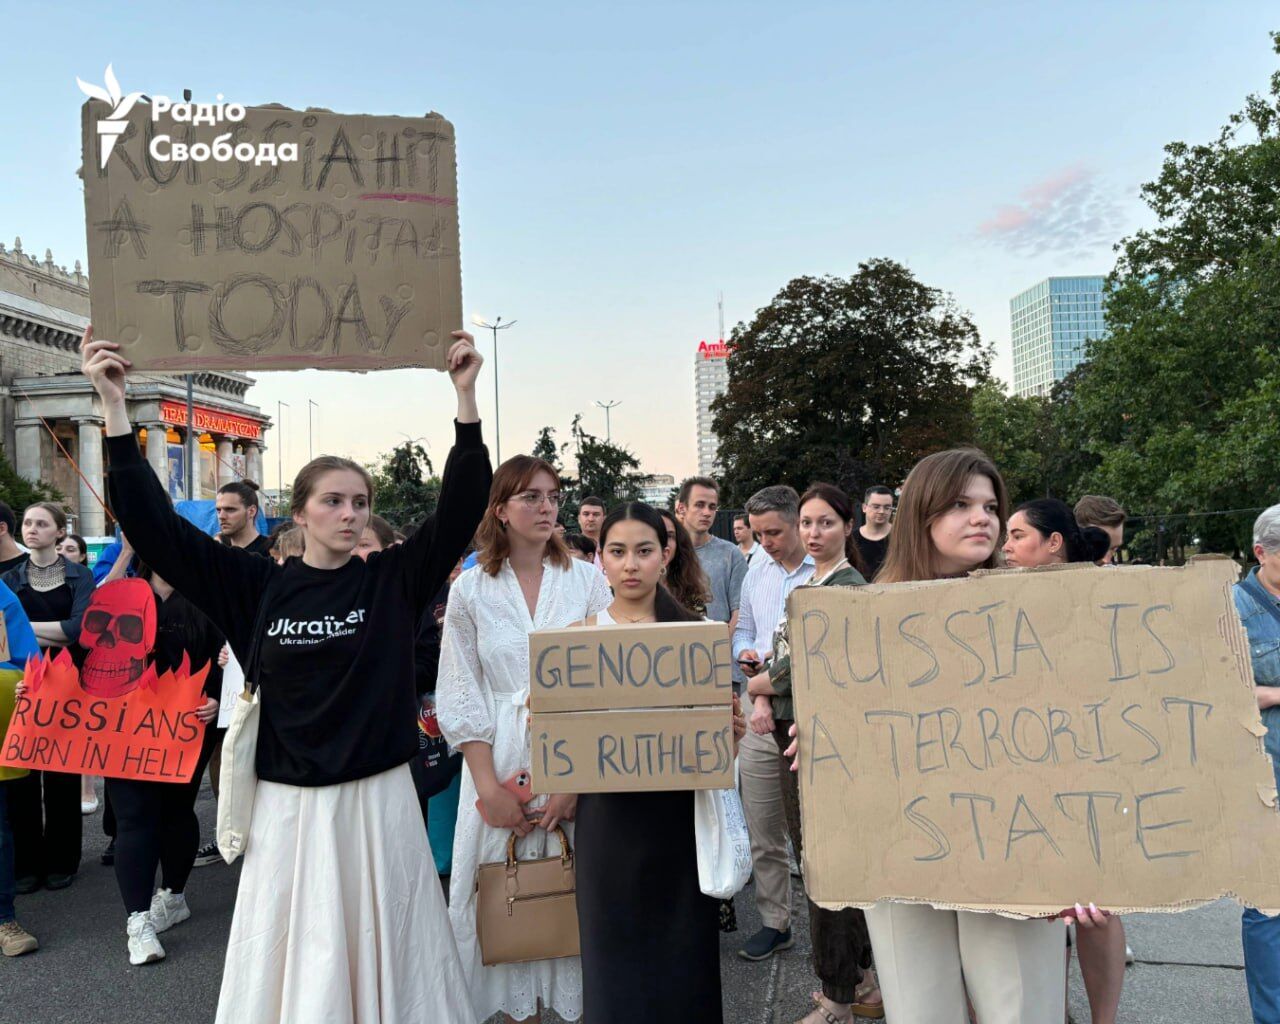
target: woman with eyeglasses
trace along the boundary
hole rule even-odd
[[[438,723],[449,744],[463,753],[464,765],[451,875],[450,916],[475,1010],[482,1021],[501,1011],[509,1022],[540,1019],[541,1008],[551,1009],[568,1021],[582,1017],[582,971],[578,957],[483,967],[476,931],[476,881],[479,864],[505,860],[508,837],[515,831],[519,860],[542,858],[561,849],[553,830],[560,824],[571,839],[577,796],[561,794],[522,803],[512,779],[531,768],[527,702],[529,679],[528,634],[536,629],[564,628],[608,608],[613,599],[604,575],[590,563],[573,560],[555,529],[560,503],[560,481],[552,465],[540,459],[521,455],[504,462],[495,472],[486,511],[477,534],[480,558],[475,569],[461,574],[451,589],[445,619],[436,695]]]

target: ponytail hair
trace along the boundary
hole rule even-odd
[[[1014,511],[1022,513],[1030,526],[1047,539],[1056,533],[1063,537],[1066,562],[1095,562],[1104,556],[1109,546],[1109,539],[1104,531],[1096,527],[1080,528],[1071,508],[1059,499],[1044,498],[1025,502]]]

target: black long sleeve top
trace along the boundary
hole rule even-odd
[[[108,438],[109,488],[114,512],[139,556],[205,614],[226,637],[238,659],[251,671],[249,653],[260,611],[264,620],[256,674],[262,701],[256,772],[264,780],[300,786],[326,786],[373,776],[410,760],[417,752],[414,646],[421,617],[473,536],[486,506],[492,472],[479,424],[456,423],[456,443],[446,463],[437,510],[407,542],[331,570],[316,569],[293,557],[283,565],[219,543],[176,514],[132,434]]]

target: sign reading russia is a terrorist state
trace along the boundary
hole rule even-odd
[[[91,303],[96,336],[118,342],[136,370],[372,369],[411,365],[443,367],[452,332],[462,321],[454,130],[448,121],[435,114],[420,118],[344,115],[318,109],[177,103],[158,98],[117,111],[99,99],[82,107],[82,137]]]
[[[1275,780],[1263,750],[1248,647],[1229,593],[1239,571],[1233,561],[1215,558],[1180,568],[1095,568],[993,573],[931,583],[797,589],[788,604],[796,717],[800,733],[800,777],[806,884],[811,899],[828,907],[897,899],[1028,915],[1051,914],[1084,900],[1112,910],[1177,909],[1232,894],[1252,906],[1280,909],[1280,817],[1273,808]]]

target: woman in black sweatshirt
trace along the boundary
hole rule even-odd
[[[109,488],[115,514],[141,557],[214,622],[260,689],[261,707],[256,766],[259,782],[227,954],[217,1024],[289,1021],[368,1022],[426,1020],[447,1024],[473,1024],[474,1020],[406,762],[417,752],[413,649],[418,621],[472,537],[486,505],[492,472],[478,422],[474,384],[482,360],[467,333],[457,331],[447,361],[458,399],[455,446],[446,464],[437,511],[407,542],[363,560],[351,557],[371,512],[373,488],[366,470],[349,460],[322,456],[303,467],[294,483],[291,511],[306,536],[305,554],[279,565],[212,540],[176,514],[134,438],[125,407],[127,360],[112,341],[94,340],[90,326],[82,343],[83,367],[102,400],[110,462]]]

